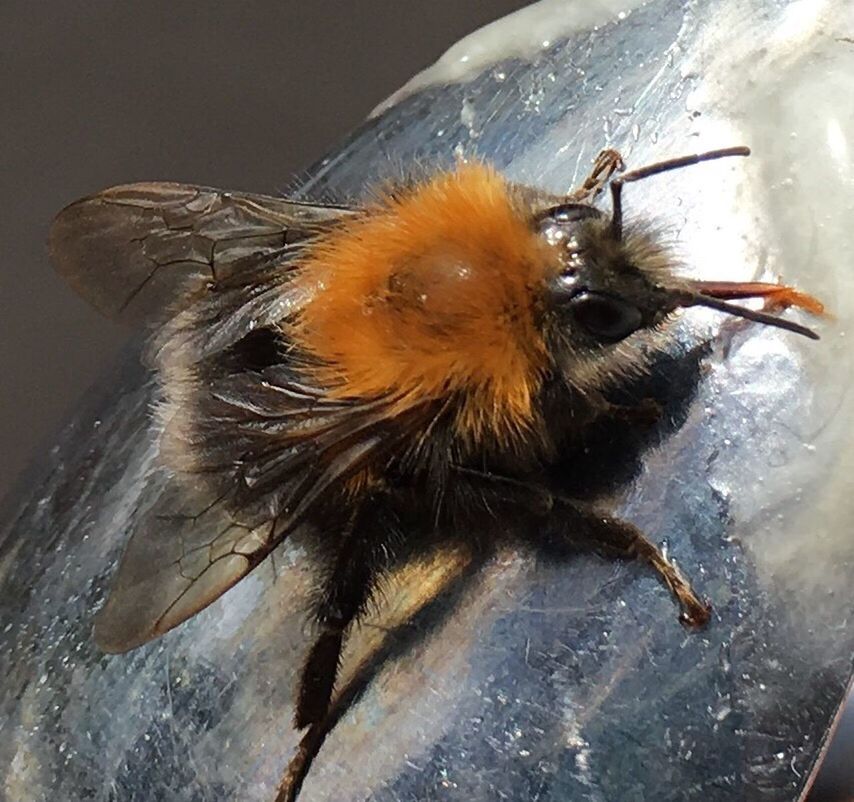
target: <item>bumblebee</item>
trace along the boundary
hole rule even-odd
[[[168,183],[122,185],[76,202],[57,215],[49,244],[58,271],[101,312],[151,329],[145,356],[160,384],[154,420],[167,487],[151,507],[140,509],[106,604],[96,617],[95,639],[106,652],[126,651],[162,634],[199,612],[260,564],[281,541],[300,531],[315,546],[319,585],[313,611],[319,628],[303,667],[294,716],[298,729],[320,722],[329,708],[344,640],[396,559],[436,530],[454,531],[473,546],[491,535],[475,522],[485,514],[500,522],[502,510],[517,510],[533,531],[556,518],[563,537],[651,565],[675,598],[687,625],[704,625],[709,607],[652,541],[634,526],[599,509],[590,498],[563,498],[543,479],[565,444],[591,422],[626,412],[609,400],[609,392],[651,369],[655,343],[667,337],[669,321],[684,307],[703,306],[817,339],[815,332],[775,312],[790,306],[821,314],[819,301],[786,285],[692,280],[678,275],[672,254],[644,222],[623,225],[623,189],[629,183],[700,162],[750,153],[737,147],[672,159],[626,173],[616,151],[602,151],[585,183],[563,197],[512,183],[486,163],[464,163],[402,186],[380,189],[362,206],[325,205]],[[732,303],[745,297],[765,300],[761,311]],[[596,205],[606,188],[611,192],[610,215]]]

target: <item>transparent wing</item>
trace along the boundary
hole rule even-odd
[[[111,653],[129,650],[168,631],[207,606],[255,568],[305,517],[318,502],[334,507],[342,502],[342,482],[360,471],[388,460],[413,426],[424,425],[435,412],[428,405],[391,416],[389,401],[362,403],[330,402],[310,389],[281,380],[268,371],[261,382],[243,377],[219,386],[208,401],[212,415],[207,426],[170,434],[168,425],[163,446],[188,453],[176,440],[184,436],[193,439],[195,460],[173,478],[151,508],[140,512],[118,570],[109,599],[96,618],[95,638],[101,648]]]
[[[164,310],[175,311],[184,295],[192,295],[194,289],[225,279],[254,258],[290,247],[357,210],[345,207],[309,204],[278,198],[172,183],[140,183],[115,187],[68,205],[54,220],[48,242],[55,266],[79,294],[107,316],[134,323],[157,319]]]
[[[279,540],[269,522],[251,526],[234,519],[223,505],[211,504],[200,510],[198,497],[192,499],[183,488],[171,484],[151,507],[138,517],[130,540],[121,560],[107,603],[96,616],[94,633],[97,644],[105,651],[113,653],[132,649],[168,631],[207,606],[246,575],[267,556]]]

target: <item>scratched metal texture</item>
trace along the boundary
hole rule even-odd
[[[671,599],[647,570],[586,555],[560,560],[510,551],[467,575],[386,637],[310,771],[301,798],[309,802],[452,800],[618,801],[755,800],[782,802],[800,799],[852,676],[852,611],[851,363],[843,338],[852,318],[851,205],[849,150],[854,124],[844,68],[854,54],[842,38],[854,31],[845,3],[655,1],[600,26],[554,42],[533,56],[501,60],[459,83],[423,88],[370,121],[312,171],[305,195],[359,196],[369,181],[398,174],[402,165],[447,166],[460,155],[487,157],[513,178],[557,189],[573,185],[601,146],[612,143],[634,164],[703,147],[747,143],[755,149],[751,161],[702,166],[626,189],[629,214],[653,216],[676,243],[689,274],[712,278],[783,276],[828,299],[836,318],[819,324],[824,339],[816,344],[783,332],[722,323],[714,314],[690,313],[674,330],[673,359],[659,366],[668,417],[643,454],[594,448],[567,483],[605,472],[626,480],[601,499],[666,546],[715,609],[709,629],[693,634],[679,626]],[[152,385],[133,354],[99,389],[23,485],[17,504],[6,508],[0,536],[0,695],[2,799],[167,802],[269,799],[299,738],[290,726],[295,676],[311,637],[304,613],[313,582],[298,542],[289,545],[213,606],[169,635],[126,656],[104,656],[91,641],[91,624],[137,508],[158,491],[155,440],[147,425]],[[410,590],[393,583],[376,617],[381,621]],[[379,636],[366,626],[353,640]],[[691,356],[707,342],[699,367]]]

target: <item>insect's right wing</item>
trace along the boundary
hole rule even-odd
[[[392,399],[336,401],[288,379],[286,366],[257,375],[245,374],[216,381],[205,399],[205,415],[191,428],[166,426],[162,447],[176,450],[171,463],[179,465],[179,474],[171,477],[160,497],[147,509],[139,510],[107,602],[96,618],[95,640],[107,652],[127,651],[165,633],[203,609],[254,569],[318,503],[340,504],[342,482],[360,472],[385,464],[409,432],[427,427],[437,410],[428,403],[398,413]],[[181,454],[190,458],[181,465]]]
[[[305,203],[279,198],[166,182],[121,185],[74,202],[58,214],[50,230],[49,247],[56,268],[82,297],[107,316],[136,324],[161,319],[182,307],[182,297],[194,295],[194,290],[230,277],[237,269],[275,251],[281,251],[356,212],[348,207]]]
[[[250,527],[231,517],[223,505],[188,494],[185,489],[171,481],[150,508],[138,512],[132,535],[124,553],[107,602],[95,618],[95,640],[104,651],[114,653],[130,650],[164,633],[207,606],[246,575],[267,556],[280,539],[269,522]]]

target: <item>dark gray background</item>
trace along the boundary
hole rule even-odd
[[[160,0],[138,3],[5,0],[0,5],[0,176],[0,296],[3,324],[0,340],[0,446],[0,497],[68,416],[82,392],[108,367],[128,332],[100,318],[70,292],[49,266],[44,239],[52,216],[69,201],[113,184],[146,179],[166,179],[269,192],[280,190],[368,114],[373,107],[465,33],[527,4],[524,0],[431,0],[427,3],[374,0],[351,2],[332,0],[209,3]]]
[[[0,496],[4,496],[26,464],[51,443],[52,435],[71,414],[82,392],[108,370],[128,331],[103,320],[76,298],[50,269],[44,243],[52,214],[74,198],[117,183],[147,179],[166,179],[269,192],[285,188],[294,174],[318,158],[379,102],[461,36],[487,22],[527,4],[524,0],[432,0],[422,4],[397,0],[241,2],[213,4],[150,0],[144,4],[96,1],[77,3],[6,0],[0,6],[0,185],[4,207],[0,222],[0,298],[3,326],[0,342]],[[837,755],[837,793],[821,793],[821,800],[848,799],[854,790],[840,770],[853,759]]]

